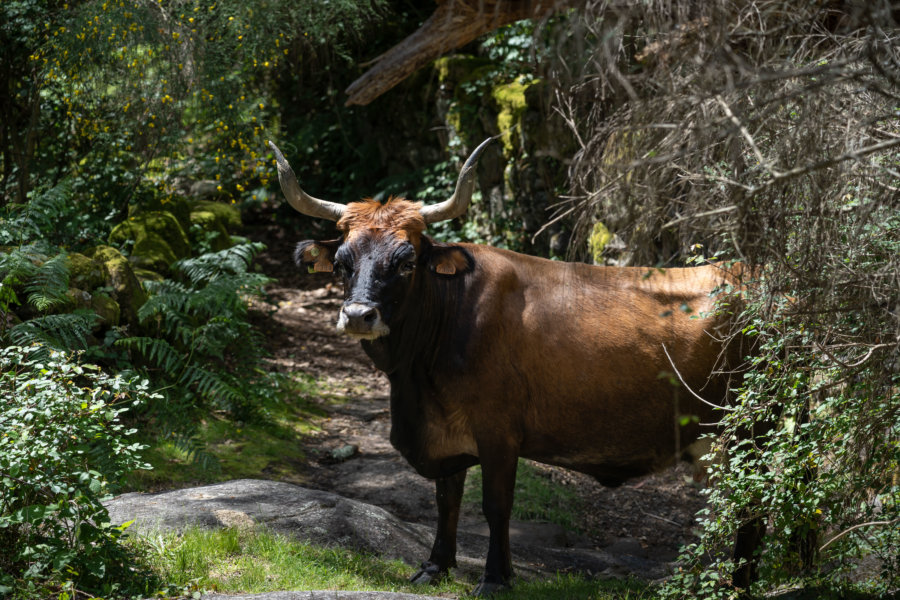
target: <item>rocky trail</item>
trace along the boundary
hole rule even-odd
[[[301,371],[313,375],[350,399],[345,404],[321,403],[328,416],[320,422],[321,432],[304,440],[309,463],[308,486],[380,507],[405,522],[434,527],[436,517],[432,483],[415,473],[389,443],[390,418],[387,380],[370,362],[356,342],[336,333],[334,325],[341,302],[341,285],[328,274],[306,274],[292,263],[293,246],[298,240],[273,225],[256,233],[269,247],[259,259],[264,272],[278,280],[266,289],[275,309],[260,325],[266,334],[274,366],[285,372]],[[618,488],[605,488],[590,477],[562,469],[538,465],[539,471],[558,484],[574,492],[578,499],[576,532],[548,523],[514,522],[510,529],[518,571],[548,574],[560,569],[606,576],[631,576],[651,580],[666,576],[680,545],[693,538],[694,513],[704,504],[701,493],[690,481],[691,469],[684,464],[651,476],[629,482]],[[465,506],[461,524],[461,536],[487,536],[487,526],[476,506]],[[487,542],[468,568],[461,560],[461,568],[479,570]]]

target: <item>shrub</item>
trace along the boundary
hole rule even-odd
[[[103,502],[126,473],[138,468],[150,468],[138,458],[142,446],[128,440],[136,431],[123,424],[123,414],[153,397],[147,390],[148,383],[122,375],[108,376],[93,365],[79,363],[77,357],[35,346],[11,346],[0,349],[0,394],[4,399],[0,412],[0,544],[5,550],[0,556],[0,595],[17,589],[26,595],[38,593],[34,589],[43,585],[68,586],[84,591],[107,593],[115,590],[109,579],[127,568],[128,558],[116,541],[126,526],[111,526]]]

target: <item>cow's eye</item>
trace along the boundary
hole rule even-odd
[[[413,272],[416,266],[415,260],[408,260],[401,263],[400,268],[400,272],[403,274],[409,274]]]

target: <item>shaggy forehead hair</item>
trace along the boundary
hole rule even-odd
[[[361,202],[355,202],[348,204],[345,213],[337,223],[337,227],[345,234],[348,239],[369,231],[381,233],[392,233],[398,237],[409,241],[417,247],[421,235],[427,226],[421,214],[421,204],[408,201],[404,199],[391,197],[384,205],[373,199],[367,199]]]

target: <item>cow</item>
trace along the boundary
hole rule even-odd
[[[369,199],[345,205],[314,198],[302,190],[287,160],[271,141],[282,189],[289,204],[304,215],[335,221],[341,236],[331,241],[300,241],[293,255],[297,264],[319,272],[333,271],[343,280],[344,300],[337,319],[337,330],[355,339],[390,382],[391,443],[420,475],[435,480],[438,524],[431,554],[410,580],[421,583],[437,582],[455,565],[457,525],[467,468],[480,463],[483,474],[482,507],[490,533],[484,572],[473,594],[485,596],[512,584],[509,527],[518,457],[588,473],[610,487],[668,466],[682,456],[701,433],[700,424],[716,421],[729,384],[722,360],[739,358],[724,341],[729,319],[716,309],[715,291],[736,283],[735,271],[718,265],[665,269],[599,266],[553,261],[482,245],[438,242],[425,234],[426,225],[464,214],[475,186],[475,164],[490,138],[474,149],[462,168],[452,197],[429,207],[397,197],[383,203]],[[736,551],[749,559],[755,544],[752,531],[745,531]]]

